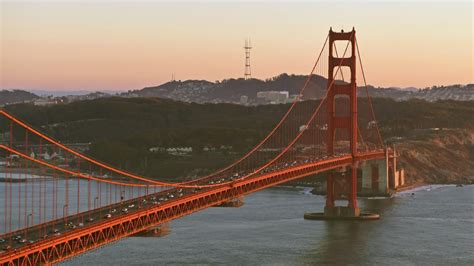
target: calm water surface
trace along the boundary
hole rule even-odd
[[[187,264],[218,265],[222,264],[239,265],[313,265],[317,264],[356,265],[474,265],[474,186],[467,186],[460,188],[452,186],[434,186],[417,189],[414,196],[410,193],[402,193],[390,199],[361,199],[359,203],[363,209],[379,213],[383,216],[380,221],[362,222],[340,222],[309,221],[302,219],[305,211],[321,211],[325,203],[323,197],[311,195],[305,189],[272,188],[251,195],[245,198],[245,205],[239,208],[212,208],[180,219],[170,224],[171,233],[165,237],[153,238],[131,237],[66,261],[63,265],[180,265]]]

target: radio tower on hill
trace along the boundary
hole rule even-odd
[[[244,46],[245,52],[245,66],[244,79],[246,80],[251,79],[251,72],[250,59],[250,55],[251,43],[250,38],[245,40],[245,48]]]

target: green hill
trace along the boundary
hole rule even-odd
[[[46,107],[41,107],[28,104],[20,104],[8,106],[8,111],[47,133],[64,142],[92,142],[88,153],[92,156],[120,167],[151,176],[171,178],[203,174],[225,165],[235,159],[261,140],[276,124],[289,106],[285,105],[267,105],[248,107],[229,104],[199,104],[178,102],[155,98],[123,98],[114,97],[87,101],[80,101],[65,105],[57,105]],[[402,102],[378,98],[373,100],[375,111],[385,140],[398,142],[404,139],[424,138],[423,129],[438,128],[453,128],[474,129],[474,102],[441,101],[432,103],[420,100],[413,100]],[[164,152],[149,152],[150,147],[193,147],[193,152],[188,156],[174,156]],[[1,120],[2,131],[7,130],[9,124]],[[307,101],[302,104],[318,104],[313,101]],[[215,151],[203,152],[205,147]]]

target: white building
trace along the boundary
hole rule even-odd
[[[44,106],[53,105],[57,104],[56,100],[55,100],[51,98],[41,98],[39,99],[38,99],[34,101],[34,105],[39,106]]]
[[[243,94],[240,98],[240,104],[245,105],[248,103],[248,96],[244,95]]]
[[[261,92],[257,92],[257,98],[260,99],[264,100],[265,102],[269,102],[273,104],[286,103],[288,102],[289,96],[289,92],[287,91],[259,91]]]

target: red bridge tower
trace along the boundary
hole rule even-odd
[[[328,96],[327,100],[328,116],[328,133],[327,148],[330,155],[334,154],[334,149],[336,130],[345,130],[348,134],[350,142],[350,150],[353,158],[357,158],[357,139],[358,135],[357,116],[357,98],[356,67],[355,32],[354,27],[351,32],[333,32],[331,27],[329,34],[328,82]],[[334,173],[328,174],[327,181],[327,197],[325,211],[325,216],[359,216],[360,212],[357,203],[357,168],[355,164],[351,167],[351,172],[348,176],[349,191],[348,192],[348,204],[347,208],[335,207],[334,202]],[[346,41],[350,42],[350,57],[339,58],[334,56],[333,51],[335,41]],[[350,106],[350,113],[342,116],[335,112],[337,103],[336,99],[339,94],[349,98]],[[342,66],[350,68],[350,83],[342,84],[334,82],[334,71],[342,71]],[[341,69],[337,70],[340,66]]]

